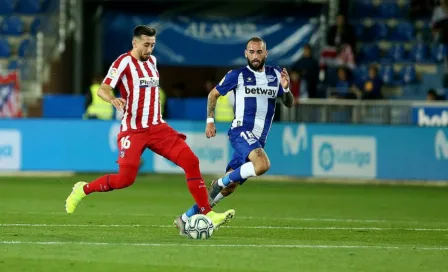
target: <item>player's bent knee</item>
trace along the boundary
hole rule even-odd
[[[178,160],[178,165],[185,170],[187,169],[196,168],[196,167],[199,168],[199,164],[200,164],[198,157],[190,150],[192,149],[184,149],[181,154],[182,154],[182,158]]]
[[[253,165],[255,166],[255,173],[257,176],[262,175],[267,172],[270,168],[270,163],[269,159],[265,159],[267,160],[262,160]]]
[[[191,149],[187,146],[186,148],[182,149],[179,153],[179,154],[175,163],[184,170],[187,180],[192,179],[202,178],[201,175],[200,171],[199,160],[197,156],[193,153]]]
[[[118,189],[125,188],[131,186],[135,181],[135,177],[124,176],[120,176],[120,183],[118,184],[119,186],[120,187],[115,189]]]

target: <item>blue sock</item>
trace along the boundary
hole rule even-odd
[[[222,182],[224,186],[225,187],[229,185],[232,180],[230,178],[230,173],[229,175],[225,175],[225,176],[221,178]]]
[[[241,177],[241,167],[239,167],[233,171],[228,175],[224,176],[222,179],[223,184],[227,187],[230,182],[239,182],[244,180],[245,179]]]
[[[190,217],[194,215],[199,213],[199,209],[197,204],[194,204],[186,213],[187,217]]]

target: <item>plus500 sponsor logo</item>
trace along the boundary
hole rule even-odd
[[[317,176],[351,177],[372,178],[376,177],[376,140],[372,137],[355,137],[333,136],[315,136],[313,139],[313,174]]]
[[[417,122],[419,126],[448,126],[448,107],[446,110],[439,108],[433,108],[430,107],[426,108],[418,108],[417,115]]]

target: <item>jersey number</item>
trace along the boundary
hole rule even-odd
[[[243,139],[247,141],[249,145],[250,145],[254,144],[257,140],[254,135],[251,131],[244,131],[246,132],[242,131],[240,135]]]
[[[129,149],[131,144],[130,139],[129,141],[130,136],[125,136],[127,137],[122,137],[120,141],[121,141],[121,148],[124,149]]]

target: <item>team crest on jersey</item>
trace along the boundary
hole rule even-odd
[[[113,69],[110,69],[108,76],[109,78],[113,79],[115,78],[117,74],[117,69],[115,68],[111,68]]]
[[[159,85],[159,79],[154,77],[145,77],[143,78],[139,78],[139,87],[158,87]]]
[[[266,77],[269,83],[274,82],[276,80],[276,76],[271,75],[267,75]]]
[[[124,158],[125,154],[125,150],[121,150],[120,153],[120,157],[123,158]]]

